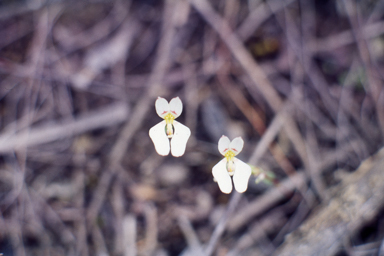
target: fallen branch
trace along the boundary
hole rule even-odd
[[[383,197],[384,193],[384,177],[382,167],[384,164],[384,147],[375,155],[365,160],[355,172],[345,177],[342,181],[332,192],[332,199],[328,202],[324,202],[311,218],[296,231],[287,236],[285,243],[276,251],[274,255],[293,255],[298,256],[303,255],[335,255],[340,249],[345,241],[360,228],[373,219],[378,214],[384,203]]]

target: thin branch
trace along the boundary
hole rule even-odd
[[[216,226],[207,246],[204,251],[204,255],[207,256],[211,256],[214,251],[218,241],[225,230],[228,223],[231,217],[231,223],[232,221],[232,215],[238,204],[241,198],[241,194],[237,192],[233,192],[233,193],[229,202],[226,210],[219,222]]]
[[[137,254],[136,242],[137,230],[136,218],[134,215],[130,214],[124,217],[122,227],[123,231],[123,235],[122,240],[125,244],[124,249],[124,256],[136,256]]]
[[[175,34],[175,24],[171,14],[173,13],[174,1],[168,0],[165,8],[163,20],[163,33],[159,45],[153,71],[150,75],[146,92],[140,99],[133,110],[131,117],[122,129],[109,155],[108,169],[103,172],[100,179],[101,181],[95,191],[96,196],[93,197],[88,210],[87,217],[89,224],[94,223],[98,213],[105,199],[106,194],[112,178],[116,171],[120,169],[120,164],[125,155],[131,141],[137,131],[141,126],[146,114],[153,105],[154,99],[157,96],[164,94],[166,90],[161,91],[161,83],[171,62],[170,55],[173,38]]]
[[[116,104],[81,115],[73,120],[61,120],[56,123],[58,124],[48,124],[37,127],[33,127],[26,131],[22,131],[14,134],[10,132],[0,135],[0,153],[8,153],[20,149],[55,141],[59,139],[66,138],[93,130],[110,126],[120,123],[127,119],[129,111],[127,105],[119,103],[121,104]]]
[[[254,83],[265,98],[273,110],[277,112],[282,108],[283,102],[270,82],[264,72],[244,46],[241,41],[231,29],[228,25],[212,7],[207,0],[189,0],[190,2],[198,11],[203,17],[215,30],[226,44],[231,52]],[[297,126],[292,118],[289,115],[286,120],[285,128],[287,133],[301,158],[305,166],[308,166],[307,161],[308,161],[306,153],[304,141],[301,136]]]

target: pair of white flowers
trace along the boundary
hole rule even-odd
[[[174,98],[169,102],[163,98],[158,97],[155,104],[157,114],[164,120],[153,127],[149,130],[149,135],[153,142],[156,150],[159,155],[165,156],[169,154],[170,151],[174,157],[179,157],[183,155],[185,151],[187,142],[191,134],[190,129],[175,120],[181,113],[183,108],[182,103],[179,97]],[[212,168],[212,173],[219,186],[221,192],[229,194],[232,190],[232,182],[230,177],[233,176],[233,183],[236,190],[241,193],[245,192],[247,188],[249,179],[252,171],[250,166],[235,157],[242,150],[244,143],[241,137],[237,137],[231,142],[228,137],[223,135],[220,139],[218,145],[219,152],[225,157]]]

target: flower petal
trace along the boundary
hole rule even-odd
[[[220,189],[223,193],[229,194],[232,190],[232,182],[230,177],[228,173],[226,167],[227,160],[224,158],[212,168],[212,173],[218,184]]]
[[[164,118],[169,112],[170,108],[168,102],[168,101],[161,97],[158,97],[158,98],[155,103],[155,106],[157,114],[162,118]]]
[[[248,181],[250,177],[251,173],[251,167],[247,164],[240,160],[236,158],[234,158],[235,170],[235,172],[233,176],[233,180],[236,191],[240,193],[242,193],[246,191],[248,186]]]
[[[241,152],[242,148],[243,148],[244,142],[242,138],[240,137],[236,137],[238,138],[233,139],[229,146],[229,147],[235,154],[236,155]]]
[[[174,116],[176,119],[182,113],[183,107],[182,101],[181,101],[179,97],[175,97],[177,98],[174,98],[170,101],[169,106],[170,111]]]
[[[173,122],[174,130],[174,134],[171,140],[171,152],[173,156],[178,157],[182,156],[184,154],[186,147],[187,142],[191,134],[191,132],[189,128],[178,122],[174,120]]]
[[[149,131],[149,135],[153,142],[156,150],[159,155],[165,156],[169,154],[170,148],[170,143],[165,131],[166,121],[164,120],[151,128]]]
[[[220,139],[218,143],[218,147],[219,151],[222,155],[225,155],[226,151],[229,149],[230,141],[228,137],[224,135],[220,138]]]

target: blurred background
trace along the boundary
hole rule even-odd
[[[19,255],[165,255],[384,255],[381,244],[384,237],[382,165],[383,154],[378,152],[383,145],[384,115],[383,70],[384,66],[384,1],[380,0],[220,0],[130,0],[80,0],[1,0],[0,5],[0,251],[4,256]],[[180,158],[158,156],[148,135],[149,129],[161,121],[155,110],[155,101],[158,96],[166,98],[181,97],[184,112],[177,120],[192,130],[185,154]],[[237,158],[253,166],[254,173],[244,194],[225,195],[220,191],[211,174],[212,167],[222,159],[216,145],[222,135],[232,138],[241,136],[246,144]],[[325,246],[319,249],[309,239],[308,230],[324,239]],[[306,252],[291,252],[303,242],[308,247]],[[255,184],[259,174],[265,174],[268,179]],[[312,219],[318,225],[310,225]]]

